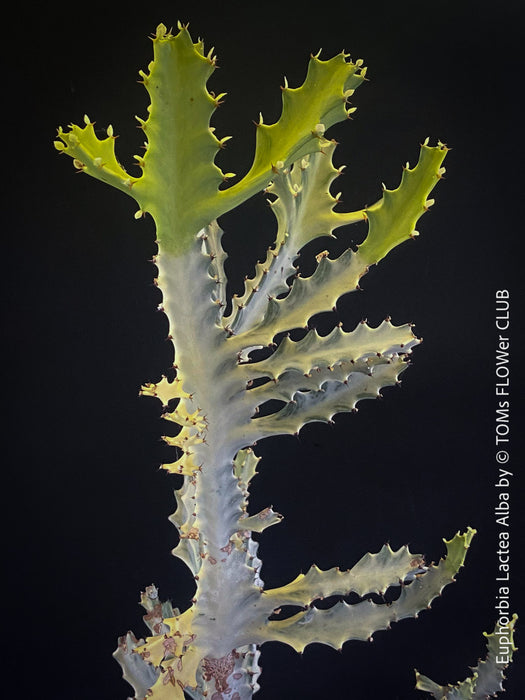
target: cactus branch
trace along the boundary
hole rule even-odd
[[[472,669],[472,676],[455,685],[441,686],[425,676],[416,671],[416,687],[420,690],[430,693],[437,700],[485,700],[496,695],[504,690],[502,683],[505,679],[504,671],[511,662],[514,653],[517,649],[514,643],[514,629],[518,615],[514,615],[505,626],[496,625],[493,634],[483,633],[487,640],[487,654],[485,660],[479,660],[477,666]]]

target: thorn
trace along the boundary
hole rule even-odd
[[[233,137],[230,136],[225,136],[219,140],[219,148],[223,149],[226,147],[225,143]]]

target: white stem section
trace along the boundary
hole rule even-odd
[[[257,570],[259,561],[249,532],[240,530],[239,521],[244,514],[246,496],[233,472],[233,460],[239,449],[245,446],[238,425],[249,425],[250,411],[246,398],[245,381],[238,370],[236,353],[229,348],[226,334],[217,322],[219,309],[213,299],[215,281],[208,274],[210,258],[195,246],[184,255],[175,257],[161,252],[156,261],[159,269],[158,283],[163,293],[163,308],[169,319],[171,336],[175,345],[175,365],[184,390],[192,395],[188,408],[192,411],[198,409],[205,418],[204,442],[192,447],[194,463],[200,468],[188,479],[195,479],[195,488],[184,504],[192,519],[191,537],[199,542],[200,562],[196,577],[198,584],[194,605],[195,611],[192,627],[204,659],[221,659],[248,643],[245,630],[249,628],[261,596],[261,582]]]

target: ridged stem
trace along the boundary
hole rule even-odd
[[[204,442],[192,447],[192,460],[198,468],[193,476],[196,485],[190,503],[184,504],[192,519],[191,538],[198,541],[200,561],[195,576],[198,581],[193,628],[204,657],[220,659],[241,645],[240,631],[246,628],[246,614],[261,595],[260,580],[253,566],[253,546],[249,532],[241,531],[239,521],[244,514],[245,494],[233,472],[233,460],[240,446],[238,435],[233,439],[232,427],[246,421],[245,382],[238,371],[236,355],[229,350],[226,333],[214,320],[217,315],[217,307],[212,298],[214,282],[208,274],[210,259],[197,244],[181,256],[160,253],[156,262],[159,269],[158,283],[163,293],[163,308],[170,322],[170,334],[175,345],[175,359],[178,375],[191,398],[185,401],[205,419]]]

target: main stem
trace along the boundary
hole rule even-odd
[[[158,283],[163,293],[163,308],[169,319],[171,336],[175,346],[175,363],[184,391],[191,394],[192,411],[198,409],[206,421],[205,442],[194,446],[192,458],[198,469],[194,474],[185,476],[185,480],[194,480],[195,488],[185,507],[195,518],[190,536],[199,543],[200,560],[195,573],[197,589],[193,603],[194,613],[192,628],[201,655],[202,686],[215,692],[207,697],[249,700],[257,687],[254,678],[258,675],[257,652],[247,633],[250,617],[262,595],[262,583],[258,571],[260,562],[256,557],[256,545],[251,538],[251,532],[242,530],[239,521],[245,514],[245,494],[233,472],[233,459],[243,444],[237,427],[246,421],[245,382],[237,373],[237,357],[229,350],[226,333],[217,323],[217,305],[211,297],[215,283],[208,274],[210,258],[201,251],[199,243],[183,255],[175,256],[161,251],[156,261],[159,269]]]

